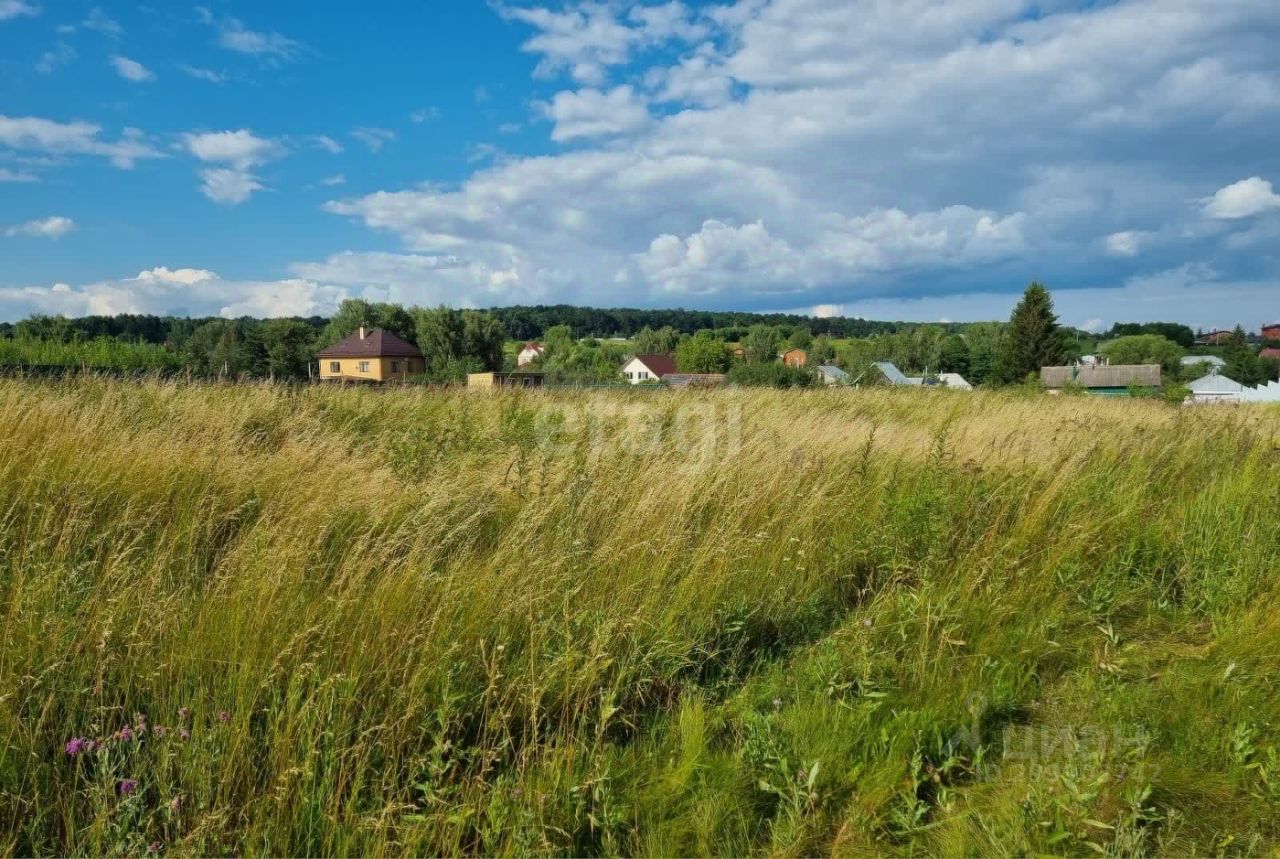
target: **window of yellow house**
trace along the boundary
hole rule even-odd
[[[329,371],[336,374],[341,372],[341,365],[339,361],[329,361]]]
[[[392,373],[396,373],[400,372],[400,362],[392,360],[390,366],[390,370]]]
[[[368,373],[370,370],[370,362],[366,361],[360,361],[359,364],[359,372],[364,373]]]

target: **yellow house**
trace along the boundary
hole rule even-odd
[[[357,332],[317,353],[321,380],[335,380],[380,382],[400,380],[425,372],[425,361],[419,349],[396,335],[378,328],[367,330],[362,326]]]

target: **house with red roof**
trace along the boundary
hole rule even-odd
[[[543,355],[546,350],[545,344],[537,341],[529,341],[524,344],[517,355],[517,367],[523,367],[533,362]]]
[[[624,378],[633,385],[648,382],[660,382],[664,376],[677,373],[677,367],[674,358],[669,355],[650,355],[637,355],[632,358],[622,367],[621,372]]]
[[[1278,321],[1262,326],[1261,331],[1261,336],[1263,340],[1272,341],[1280,341],[1280,321]]]

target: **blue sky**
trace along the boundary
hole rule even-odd
[[[1280,5],[1273,0],[1068,2],[1064,0],[731,0],[703,3],[381,2],[364,6],[294,2],[163,3],[0,0],[0,319],[39,313],[325,314],[346,296],[464,306],[540,303],[788,310],[921,320],[1003,318],[1026,281],[1040,278],[1054,290],[1064,322],[1097,327],[1121,319],[1174,319],[1205,327],[1280,319]]]

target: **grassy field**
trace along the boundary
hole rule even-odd
[[[344,855],[475,854],[811,855],[1248,854],[1271,852],[1280,841],[1280,515],[1280,411],[940,391],[696,392],[634,398],[625,392],[468,393],[0,379],[0,854]]]

